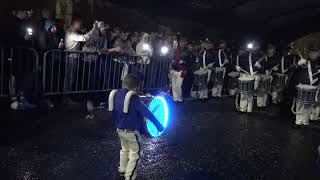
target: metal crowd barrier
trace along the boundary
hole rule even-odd
[[[31,48],[18,47],[16,48],[4,47],[0,47],[0,56],[1,60],[0,65],[0,97],[7,97],[11,95],[19,96],[24,90],[26,94],[35,89],[38,89],[38,71],[39,57],[38,53],[35,49]]]
[[[80,51],[71,51],[51,50],[44,53],[43,66],[42,87],[45,95],[84,93],[109,91],[121,87],[123,77],[126,73],[131,72],[137,74],[142,80],[140,91],[149,92],[168,87],[169,83],[168,75],[169,71],[170,59],[166,57],[161,57],[157,56],[146,58],[121,54],[103,54],[91,53]]]

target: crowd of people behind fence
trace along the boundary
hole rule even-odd
[[[90,53],[95,55],[86,60],[87,56],[82,56],[85,62],[96,62],[97,58],[104,54],[122,55],[128,57],[135,57],[134,63],[147,65],[152,64],[154,57],[165,57],[171,61],[166,76],[171,89],[173,100],[177,102],[193,99],[221,98],[225,95],[235,96],[236,109],[241,112],[251,113],[256,101],[256,107],[263,108],[272,103],[277,104],[283,102],[293,104],[292,111],[296,116],[296,122],[297,126],[309,124],[309,119],[318,121],[320,110],[318,103],[318,96],[320,47],[320,43],[314,43],[308,47],[310,52],[308,57],[303,57],[299,51],[295,51],[292,43],[279,46],[278,44],[268,43],[264,47],[261,43],[254,41],[242,45],[235,50],[230,48],[224,39],[212,40],[207,38],[197,41],[189,40],[179,33],[151,32],[133,32],[126,28],[112,27],[102,21],[94,21],[91,28],[87,31],[83,29],[83,21],[79,18],[74,18],[70,26],[64,29],[62,24],[49,16],[49,14],[43,13],[41,21],[36,22],[33,18],[33,12],[22,9],[16,9],[10,13],[10,23],[6,27],[1,40],[5,46],[14,47],[21,46],[35,48],[40,55],[39,67],[43,68],[43,54],[49,50],[56,49],[69,53],[65,62],[64,75],[58,77],[63,78],[62,91],[66,93],[72,91],[71,85],[74,84],[76,73],[73,69],[78,63],[79,56],[76,52]],[[9,79],[9,85],[12,109],[34,108],[35,101],[26,94],[27,90],[17,88],[22,86],[17,84],[20,77],[13,72]],[[134,70],[123,65],[120,72],[123,76],[130,71],[138,75],[142,73],[144,81],[153,73],[143,74],[141,68]],[[92,95],[87,100],[87,106],[92,107]],[[69,103],[73,100],[66,95],[65,101]],[[121,86],[121,80],[117,86],[111,88],[117,88]],[[88,82],[97,81],[89,78]],[[127,64],[126,59],[121,63]],[[51,102],[47,100],[48,104],[52,106]],[[27,84],[32,87],[32,82]],[[90,71],[89,68],[82,71]],[[289,96],[284,96],[285,92]]]

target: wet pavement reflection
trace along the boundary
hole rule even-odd
[[[236,112],[233,107],[233,100],[228,98],[204,102],[188,102],[183,105],[177,105],[174,109],[173,117],[168,130],[164,135],[158,138],[143,138],[144,156],[138,169],[138,180],[163,180],[204,179],[213,180],[234,179],[238,180],[257,179],[261,180],[296,179],[316,180],[320,178],[314,163],[316,156],[316,149],[320,142],[320,124],[313,123],[311,127],[306,129],[294,129],[291,119],[277,106],[272,106],[265,109],[259,109],[251,115],[243,114]],[[2,118],[0,153],[0,179],[7,180],[101,180],[114,179],[118,163],[118,152],[120,147],[117,135],[112,125],[110,115],[102,110],[98,111],[94,120],[86,120],[83,105],[75,105],[71,107],[62,107],[53,111],[35,110],[34,112],[14,113],[1,110]]]

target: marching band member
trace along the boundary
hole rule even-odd
[[[237,57],[236,64],[236,70],[239,72],[241,77],[252,77],[256,80],[257,80],[256,75],[259,69],[259,68],[255,67],[258,66],[258,60],[261,59],[261,54],[259,51],[259,45],[257,44],[249,43],[247,49],[241,48]],[[241,94],[240,99],[240,111],[243,112],[252,112],[253,100],[253,94],[249,95],[250,94]],[[255,81],[254,86],[257,87],[257,81]]]
[[[132,74],[127,74],[123,82],[123,88],[119,90],[114,90],[110,93],[109,98],[109,111],[112,111],[113,115],[113,120],[117,130],[120,141],[121,146],[120,155],[120,161],[118,170],[119,172],[117,179],[133,180],[136,179],[137,171],[137,166],[140,160],[143,153],[143,150],[141,146],[141,134],[143,134],[144,121],[144,117],[149,118],[159,131],[163,131],[165,129],[144,103],[140,99],[140,97],[136,95],[136,91],[140,88],[140,82],[139,78]]]
[[[296,73],[294,81],[295,85],[310,85],[314,87],[319,85],[319,66],[318,68],[320,57],[320,44],[318,43],[314,43],[316,44],[312,44],[309,48],[309,57],[307,60],[301,57],[301,58],[298,62],[299,68]],[[319,107],[317,104],[314,108],[313,106],[314,104],[309,105],[305,104],[302,102],[297,101],[296,104],[296,127],[300,127],[302,125],[309,125],[309,119],[313,119],[314,120],[318,118],[319,112]],[[309,98],[307,97],[302,97],[305,98]]]
[[[220,97],[221,99],[222,95],[223,86],[225,83],[225,76],[227,72],[228,69],[227,66],[229,64],[229,60],[225,50],[226,46],[226,42],[224,41],[219,41],[218,46],[218,51],[214,54],[216,55],[215,57],[216,63],[215,63],[217,66],[212,73],[211,80],[213,83],[212,93],[212,97]]]
[[[211,68],[213,67],[214,63],[214,59],[213,46],[212,42],[208,39],[206,39],[206,40],[203,44],[204,48],[202,52],[200,52],[200,56],[198,60],[199,61],[195,63],[199,65],[198,67],[194,73],[195,77],[195,83],[199,82],[198,87],[198,98],[201,99],[207,99],[208,97],[208,87],[211,74]],[[199,80],[196,79],[198,78]]]
[[[288,46],[286,46],[281,49],[281,56],[280,60],[277,65],[279,65],[279,67],[277,71],[272,71],[274,72],[272,86],[272,103],[277,104],[283,101],[284,95],[283,97],[283,93],[287,88],[291,78],[294,71],[296,66],[295,64],[297,57],[291,53],[292,48]]]
[[[266,91],[259,91],[258,89],[257,96],[257,106],[260,107],[266,107],[268,103],[268,99],[269,95],[271,89],[272,73],[279,70],[279,66],[280,66],[279,62],[280,57],[279,56],[276,52],[276,47],[272,44],[268,44],[265,59],[261,61],[260,76],[259,83],[260,89],[264,90]],[[272,101],[276,103],[278,97],[276,93],[272,93]]]

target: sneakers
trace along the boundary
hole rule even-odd
[[[94,118],[94,114],[89,114],[86,116],[86,120],[93,120]]]
[[[12,110],[23,110],[24,108],[23,109],[23,104],[18,102],[19,101],[16,101],[12,102],[10,106]]]

